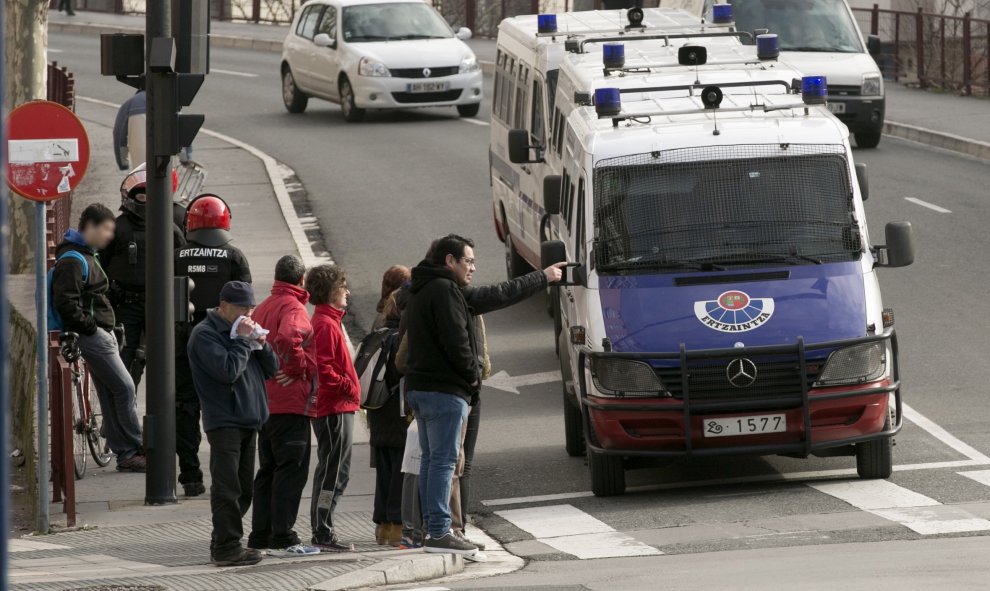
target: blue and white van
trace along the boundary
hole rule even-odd
[[[552,305],[565,394],[566,450],[572,455],[588,454],[593,493],[604,496],[623,493],[627,459],[739,454],[854,455],[862,478],[887,478],[892,471],[892,437],[901,427],[900,390],[893,312],[883,304],[875,268],[906,266],[913,261],[910,223],[887,224],[885,245],[875,245],[868,233],[864,203],[868,195],[865,166],[854,164],[846,127],[826,109],[827,81],[777,61],[777,38],[764,38],[757,47],[723,41],[739,34],[731,27],[720,32],[709,28],[630,41],[623,31],[569,35],[559,67],[544,143],[527,131],[511,130],[503,139],[510,163],[496,166],[542,166],[545,172],[540,193],[494,191],[495,207],[516,210],[540,203],[532,215],[520,219],[526,234],[543,235],[541,265],[569,261],[566,285],[555,289]],[[502,158],[493,144],[492,160]]]

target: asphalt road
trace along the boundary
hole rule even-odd
[[[592,499],[584,460],[565,456],[559,382],[522,386],[520,394],[485,388],[479,452],[475,460],[475,511],[485,528],[515,553],[537,560],[572,560],[583,548],[602,541],[605,546],[677,554],[850,542],[884,543],[932,537],[924,525],[934,523],[950,535],[986,535],[989,528],[990,481],[990,409],[985,371],[990,343],[986,306],[990,217],[985,204],[990,164],[888,138],[876,151],[856,151],[857,160],[869,164],[872,192],[867,207],[874,242],[882,242],[884,222],[909,219],[914,225],[918,260],[912,268],[881,271],[885,304],[896,308],[905,399],[917,412],[897,440],[895,462],[903,467],[890,479],[891,487],[868,491],[866,503],[829,486],[853,467],[853,459],[722,458],[629,473],[631,492],[622,498]],[[333,257],[348,270],[356,323],[370,324],[382,270],[394,263],[415,264],[434,236],[454,231],[477,239],[478,282],[503,279],[503,250],[493,231],[487,165],[488,127],[458,119],[453,109],[370,115],[365,124],[345,124],[336,106],[312,101],[306,114],[294,117],[283,110],[279,91],[278,56],[252,51],[214,50],[213,72],[189,112],[207,113],[206,127],[251,143],[293,168],[305,186]],[[486,319],[494,368],[516,376],[555,370],[551,326],[540,297]],[[115,102],[125,99],[130,92],[115,80],[98,77],[98,38],[51,35],[50,46],[62,52],[50,56],[76,73],[77,94]],[[588,527],[569,534],[569,546],[540,528],[560,506]],[[572,567],[538,564],[534,573],[563,573]],[[635,563],[663,572],[663,556]],[[573,572],[592,574],[595,568],[587,563]],[[859,546],[865,553],[893,546]],[[990,549],[988,537],[970,543]],[[477,121],[488,120],[487,100]],[[687,576],[675,588],[690,588]],[[614,558],[613,569],[629,563]],[[886,498],[870,507],[869,499]]]

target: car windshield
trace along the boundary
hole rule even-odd
[[[352,43],[382,41],[395,41],[425,39],[443,39],[453,37],[453,33],[444,19],[433,8],[422,2],[372,4],[345,7],[343,11],[343,40]]]
[[[683,149],[603,160],[596,165],[594,176],[595,261],[599,272],[719,270],[736,267],[806,265],[857,260],[861,254],[860,230],[856,220],[848,169],[842,146],[783,145],[777,146],[739,146]]]
[[[863,45],[846,7],[845,0],[732,0],[733,14],[738,30],[751,31],[764,28],[779,36],[780,49],[786,51],[800,51],[856,53],[863,51]],[[744,42],[753,43],[750,39],[744,38]]]

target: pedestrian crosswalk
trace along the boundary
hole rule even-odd
[[[929,479],[922,487],[928,495],[910,488],[913,479],[871,480],[840,478],[808,480],[796,488],[786,484],[794,494],[802,495],[800,503],[810,508],[823,506],[824,498],[814,499],[816,494],[831,498],[827,511],[838,512],[845,516],[843,528],[871,527],[883,529],[891,537],[929,536],[984,532],[990,534],[990,469],[955,471],[946,469],[938,472],[934,485]],[[621,532],[607,522],[625,513],[624,502],[634,502],[638,512],[643,510],[643,498],[621,497],[598,500],[581,493],[561,493],[523,498],[487,500],[484,504],[494,509],[494,514],[543,545],[544,553],[550,550],[582,560],[600,558],[660,555],[679,544],[685,528],[700,527],[698,522],[640,529],[619,517]],[[688,513],[682,504],[683,496],[667,505],[664,491],[654,491],[656,503],[645,510],[662,514],[673,510]],[[960,503],[958,495],[950,495],[942,502],[931,496],[933,490],[952,490],[968,487],[973,502]],[[724,524],[739,530],[752,525],[745,514],[724,516]],[[695,504],[712,504],[714,499],[724,496],[699,493]],[[822,540],[832,526],[823,521]],[[856,510],[873,516],[856,520]],[[761,503],[760,496],[754,495],[754,508]],[[794,530],[795,534],[811,534],[815,532]],[[778,485],[766,484],[769,493]],[[988,488],[974,487],[973,482]],[[753,494],[744,490],[741,495]]]

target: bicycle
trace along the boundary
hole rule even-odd
[[[81,480],[85,476],[87,464],[87,448],[97,465],[101,467],[107,466],[113,457],[103,433],[103,421],[102,410],[98,398],[94,397],[95,386],[89,373],[81,362],[81,352],[78,346],[78,333],[65,332],[59,335],[60,354],[69,365],[72,376],[72,418],[74,470],[76,478]]]

